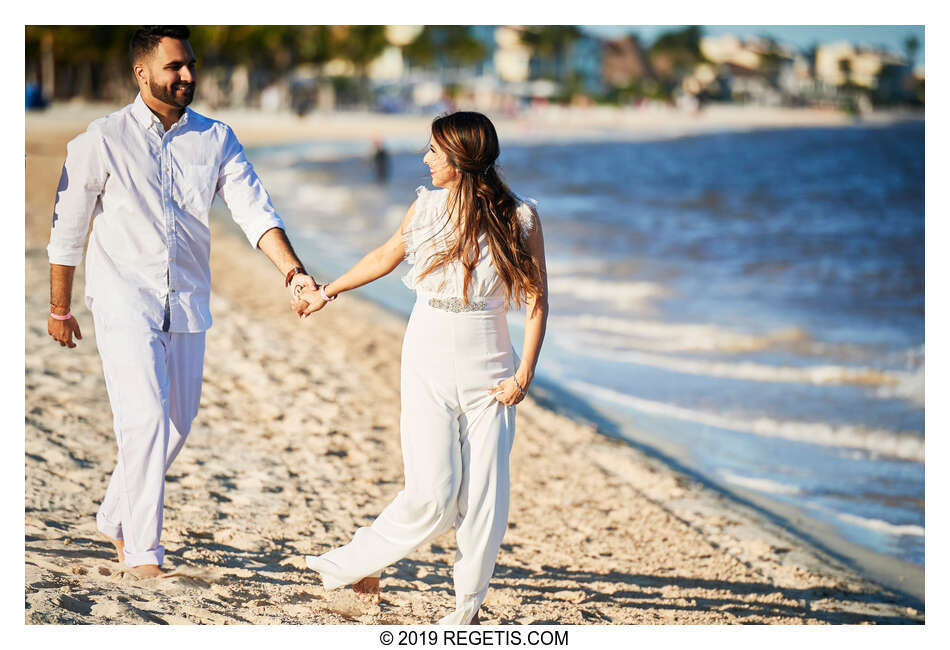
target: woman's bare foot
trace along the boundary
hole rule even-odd
[[[361,597],[374,597],[378,599],[380,595],[380,581],[379,577],[367,576],[352,585],[354,592]]]
[[[115,547],[118,561],[121,565],[125,560],[124,551],[124,540],[113,539],[103,534],[103,537],[111,543]]]
[[[143,579],[151,578],[159,576],[164,573],[159,565],[149,564],[127,568],[127,570],[138,578]]]
[[[159,565],[147,564],[134,567],[126,567],[126,570],[130,573],[141,579],[151,578],[164,574]],[[103,534],[103,537],[115,546],[118,562],[123,565],[125,561],[124,548],[124,540],[120,540],[114,539]]]

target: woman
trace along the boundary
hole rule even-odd
[[[533,378],[547,320],[547,291],[542,232],[535,208],[515,197],[493,167],[500,150],[495,129],[486,116],[473,112],[457,112],[434,120],[429,149],[424,158],[437,191],[420,188],[397,233],[336,280],[300,295],[310,314],[345,291],[361,286],[391,272],[405,257],[412,266],[402,281],[418,294],[404,338],[401,377],[401,437],[406,486],[370,526],[358,529],[350,543],[317,557],[307,556],[307,566],[319,572],[327,589],[353,584],[358,593],[378,593],[380,571],[455,524],[458,549],[454,567],[456,610],[438,621],[443,624],[478,623],[478,610],[485,597],[507,523],[509,496],[509,456],[515,429],[515,406],[524,398]],[[511,303],[528,307],[522,358],[519,363],[510,342],[505,313]]]

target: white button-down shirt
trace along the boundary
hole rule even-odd
[[[284,227],[268,195],[230,127],[188,109],[167,132],[139,95],[132,104],[91,123],[86,131],[67,144],[67,155],[58,189],[48,253],[50,263],[77,267],[81,260],[90,217],[94,217],[86,261],[86,305],[108,314],[112,322],[144,323],[161,330],[168,304],[171,332],[201,332],[210,327],[210,246],[209,211],[214,195],[220,194],[253,247],[269,228]]]

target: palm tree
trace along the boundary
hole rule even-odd
[[[129,69],[127,55],[128,41],[135,28],[127,26],[96,25],[92,26],[27,26],[25,30],[26,52],[28,57],[38,56],[42,39],[51,37],[53,57],[60,97],[82,96],[88,98],[94,98],[118,92],[110,83],[115,76],[124,74]],[[120,87],[132,89],[130,72],[129,77],[121,82]]]
[[[403,47],[403,53],[408,63],[413,66],[430,67],[434,65],[470,65],[482,61],[488,54],[487,47],[472,35],[470,26],[464,25],[431,26],[427,25],[413,41]]]
[[[905,51],[907,55],[909,65],[913,66],[915,62],[917,52],[918,52],[920,44],[916,36],[910,36],[905,39],[904,44]]]
[[[388,45],[385,33],[385,26],[379,25],[358,25],[354,26],[334,26],[330,28],[329,51],[333,58],[341,58],[353,64],[362,76],[368,65],[384,51]]]
[[[552,62],[552,75],[555,80],[561,80],[566,58],[572,46],[580,37],[581,33],[578,27],[570,25],[554,25],[550,26],[527,26],[522,28],[519,33],[522,42],[531,49],[533,55],[537,60]]]
[[[706,60],[701,51],[700,45],[702,33],[700,26],[689,26],[681,30],[668,31],[660,35],[651,46],[649,52],[655,63],[659,59],[663,59],[669,64],[657,66],[659,68],[666,68],[674,75],[682,74],[692,68],[697,64]]]

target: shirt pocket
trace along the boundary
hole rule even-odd
[[[216,188],[218,166],[211,164],[185,164],[183,168],[183,175],[184,185],[182,192],[186,205],[200,214],[206,213],[210,208]]]

